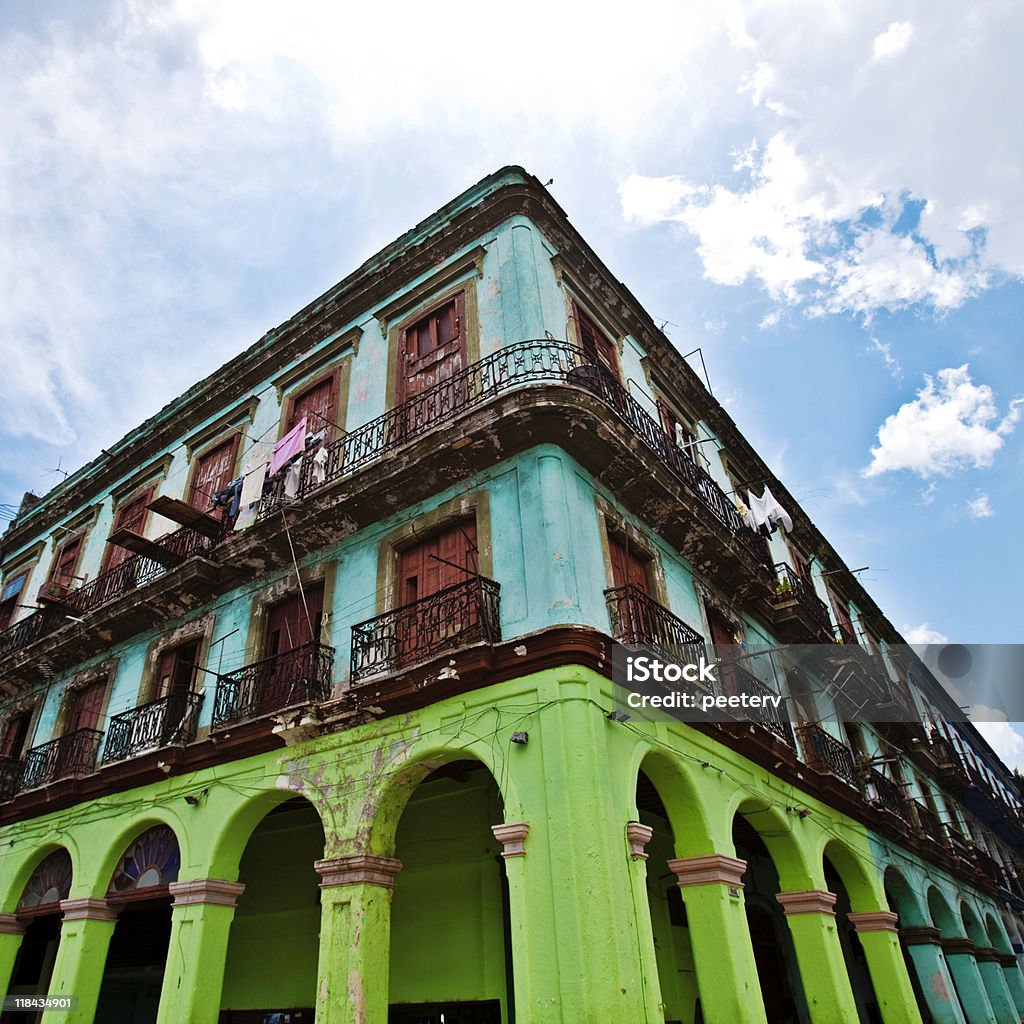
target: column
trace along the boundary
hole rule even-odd
[[[794,945],[812,1024],[845,1024],[859,1018],[837,927],[834,909],[836,897],[831,891],[815,890],[779,893],[775,897],[783,907]]]
[[[118,911],[101,898],[65,899],[60,904],[63,915],[58,948],[49,990],[51,996],[78,996],[77,1010],[72,1011],[45,1011],[42,1017],[42,1024],[93,1024],[109,946],[116,922]]]
[[[907,950],[917,976],[920,990],[935,1024],[967,1024],[945,957],[941,949],[939,929],[928,926],[906,926],[900,930],[900,937]]]
[[[941,943],[956,989],[967,1024],[1003,1024],[998,1022],[988,997],[974,954],[974,944],[967,937],[941,938]]]
[[[898,915],[886,910],[849,912],[847,918],[853,924],[864,952],[868,968],[882,1017],[886,1024],[919,1024],[921,1017],[898,937],[897,926]]]
[[[21,944],[25,926],[13,913],[2,913],[0,917],[0,996],[8,991],[10,981]]]
[[[988,997],[996,1018],[1000,1023],[1019,1024],[1020,1018],[1006,982],[999,954],[993,947],[980,947],[975,949],[974,954]]]
[[[764,1024],[766,1018],[745,911],[742,876],[746,869],[746,861],[722,854],[710,855],[668,861],[668,867],[677,877],[685,903],[704,1020],[710,1022],[736,1022],[740,1024]]]
[[[317,991],[315,1011],[317,1024],[388,1024],[391,901],[395,877],[401,869],[401,863],[396,859],[364,855],[355,855],[317,861],[314,866],[321,877],[321,917]]]
[[[629,821],[626,826],[626,836],[633,904],[636,910],[635,919],[637,934],[637,946],[645,994],[644,1001],[647,1007],[660,1007],[663,1000],[648,896],[646,863],[649,858],[645,848],[653,836],[653,829],[636,821]]]
[[[1000,962],[1008,988],[1020,1018],[1024,1020],[1024,980],[1016,956],[1012,953],[1000,954]]]
[[[170,884],[169,889],[172,896],[171,931],[156,1024],[177,1024],[183,1020],[193,1024],[218,1024],[229,935],[238,898],[244,890],[244,884],[215,879],[201,879]]]

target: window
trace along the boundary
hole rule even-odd
[[[31,719],[31,715],[28,711],[9,716],[3,725],[0,735],[0,758],[21,759],[27,745]]]
[[[402,329],[401,336],[402,340],[398,371],[397,402],[404,402],[434,386],[454,377],[466,364],[464,293],[460,292]]]
[[[285,433],[290,432],[301,419],[306,418],[307,422],[306,427],[307,433],[316,433],[325,430],[325,442],[331,442],[337,429],[338,389],[338,374],[334,373],[329,376],[306,388],[290,399],[289,414],[286,422]]]
[[[138,535],[143,535],[148,513],[148,505],[152,497],[152,490],[148,490],[129,501],[123,503],[118,507],[111,530],[111,537],[123,529]],[[118,544],[108,542],[101,571],[107,572],[115,568],[133,553],[130,550]]]
[[[476,520],[467,520],[444,528],[427,539],[400,552],[398,575],[398,603],[403,605],[423,599],[456,584],[464,582],[476,575],[477,555]]]
[[[789,549],[793,568],[797,575],[810,586],[812,585],[810,564],[794,546],[790,545]]]
[[[696,443],[696,430],[688,420],[674,411],[667,403],[658,398],[657,405],[663,428],[676,447],[694,461],[698,461],[698,449]]]
[[[608,538],[612,572],[613,586],[617,588],[631,586],[650,596],[651,592],[649,571],[650,557],[629,543],[628,538],[609,533]]]
[[[319,637],[324,595],[323,583],[305,587],[304,594],[296,593],[290,597],[269,607],[267,614],[263,657],[271,657],[308,644]]]
[[[157,700],[162,698],[183,696],[194,689],[201,642],[197,639],[165,650],[160,655],[153,687],[153,699]]]
[[[199,457],[193,476],[189,496],[189,504],[198,509],[205,511],[211,508],[213,496],[219,491],[223,490],[234,478],[238,438],[238,434],[233,434],[231,438],[218,445]]]
[[[830,595],[840,634],[840,642],[852,644],[857,642],[856,635],[845,602],[834,594]]]
[[[48,587],[53,590],[62,591],[70,590],[76,580],[76,571],[84,539],[83,534],[65,541],[58,549],[50,568],[48,579]]]
[[[615,380],[620,380],[616,347],[614,343],[579,306],[574,300],[572,305],[573,315],[577,325],[580,346],[586,355],[609,371]]]
[[[9,578],[4,584],[0,596],[0,630],[7,629],[13,619],[19,603],[19,598],[23,590],[27,577],[27,571]]]
[[[64,734],[68,735],[83,730],[94,730],[98,727],[106,689],[106,680],[90,684],[79,690],[70,697],[65,722]]]

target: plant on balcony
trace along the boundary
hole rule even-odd
[[[775,595],[777,598],[784,599],[791,597],[793,593],[793,588],[789,578],[783,578],[777,585],[775,589]]]

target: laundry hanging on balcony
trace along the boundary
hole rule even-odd
[[[298,495],[300,484],[303,458],[300,456],[286,466],[284,473],[283,489],[286,498],[293,499]]]
[[[244,477],[240,477],[230,482],[225,488],[216,492],[212,497],[212,508],[226,508],[229,519],[235,517],[239,509]]]
[[[306,418],[302,417],[294,428],[290,431],[274,445],[272,457],[270,463],[270,476],[274,476],[291,459],[305,450],[306,430]]]
[[[240,500],[240,511],[234,527],[236,531],[248,528],[256,520],[259,506],[263,493],[267,469],[273,448],[269,442],[255,442],[248,452],[248,459],[243,469],[243,482]]]
[[[326,466],[328,458],[328,450],[322,444],[312,457],[312,475],[314,482],[318,485],[322,485],[326,479]]]
[[[777,501],[766,486],[762,495],[758,497],[748,490],[747,495],[747,502],[749,510],[745,518],[747,525],[757,533],[767,537],[773,534],[780,524],[790,533],[793,528],[791,517]]]

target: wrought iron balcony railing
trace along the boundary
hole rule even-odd
[[[946,834],[938,814],[921,801],[915,799],[909,802],[915,818],[922,833],[927,837],[938,843],[944,843],[946,839]]]
[[[892,813],[904,821],[909,821],[909,812],[908,803],[901,786],[891,780],[875,767],[868,767],[863,770],[863,779],[865,796],[877,806]]]
[[[91,729],[81,729],[30,749],[25,755],[19,786],[23,790],[44,786],[63,779],[87,774],[94,769],[98,750],[103,736],[102,731]]]
[[[707,653],[704,637],[634,584],[604,590],[613,637],[622,644],[648,646],[660,653],[671,653],[679,660],[696,663]]]
[[[855,788],[860,788],[860,779],[858,775],[856,762],[852,751],[848,746],[818,726],[810,723],[798,728],[805,763],[819,772],[834,774]]]
[[[720,658],[718,663],[722,688],[724,693],[744,693],[761,697],[778,696],[777,692],[748,670],[738,663],[725,661]],[[789,745],[794,746],[793,731],[785,712],[768,704],[759,708],[751,706],[747,711],[748,716]]]
[[[487,578],[474,576],[443,589],[432,595],[397,608],[352,627],[351,684],[355,685],[373,676],[392,672],[429,659],[442,651],[481,641],[493,644],[500,641],[499,583]]]
[[[825,632],[831,633],[832,627],[827,605],[816,594],[811,583],[786,563],[776,563],[775,569],[778,580],[773,597],[773,603],[778,606],[794,599],[813,621],[817,625]]]
[[[520,342],[497,351],[327,445],[328,458],[321,470],[308,459],[303,461],[296,501],[352,473],[403,443],[505,392],[536,383],[570,384],[581,386],[600,397],[743,545],[763,564],[771,564],[766,541],[745,526],[734,505],[715,481],[682,450],[661,426],[611,373],[594,363],[579,348],[567,343],[547,339]],[[273,513],[282,502],[281,485],[262,500],[259,513],[262,518]]]
[[[136,554],[127,558],[113,569],[76,589],[70,589],[60,593],[60,609],[45,608],[30,614],[0,634],[0,657],[8,655],[49,634],[66,621],[68,614],[82,616],[116,600],[135,589],[163,575],[190,557],[212,548],[220,542],[201,534],[189,527],[183,527],[155,541],[167,553],[163,562],[146,555]]]
[[[134,757],[148,751],[186,743],[194,739],[203,695],[199,693],[189,692],[169,695],[109,718],[102,762],[108,763]]]
[[[23,765],[21,761],[8,756],[0,756],[0,802],[4,802],[12,798],[19,788]]]
[[[335,649],[317,641],[313,641],[244,666],[232,674],[220,676],[216,689],[213,713],[213,727],[218,728],[262,717],[288,709],[323,702],[330,694]]]

